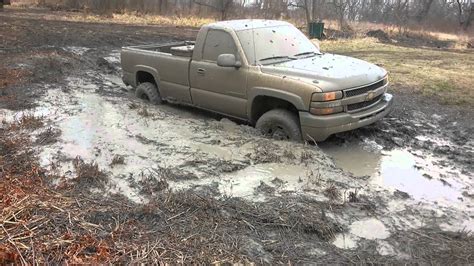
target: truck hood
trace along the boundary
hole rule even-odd
[[[341,90],[366,85],[377,81],[381,79],[387,74],[386,70],[373,64],[352,57],[330,54],[323,54],[312,57],[303,59],[294,60],[278,64],[261,66],[261,71],[265,73],[285,77],[298,79],[307,82],[311,82],[324,91],[328,91]]]

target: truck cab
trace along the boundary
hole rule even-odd
[[[125,83],[136,87],[137,96],[148,99],[155,103],[164,101],[182,103],[247,121],[258,128],[263,134],[280,139],[322,141],[332,134],[367,125],[380,119],[391,111],[392,101],[391,95],[387,93],[388,83],[387,73],[384,69],[364,61],[349,57],[322,53],[307,37],[291,24],[281,21],[255,20],[236,20],[213,23],[203,26],[199,32],[196,41],[159,45],[136,46],[123,48],[121,57]]]

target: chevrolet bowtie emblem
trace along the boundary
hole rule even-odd
[[[373,99],[374,97],[374,93],[375,92],[372,91],[368,92],[368,93],[366,97],[366,101],[369,101]]]

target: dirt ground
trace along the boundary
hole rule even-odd
[[[470,106],[443,105],[437,98],[428,96],[411,87],[395,87],[396,107],[390,116],[368,127],[334,136],[319,145],[296,144],[261,138],[253,128],[219,116],[187,107],[171,105],[154,106],[135,98],[133,89],[122,84],[119,53],[122,46],[164,42],[194,38],[197,29],[186,28],[55,21],[49,11],[10,9],[0,13],[0,233],[0,263],[95,263],[187,263],[192,262],[215,263],[237,262],[265,264],[284,263],[389,263],[472,264],[474,251],[474,194],[473,190],[474,112]]]

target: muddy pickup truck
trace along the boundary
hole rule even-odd
[[[332,134],[350,130],[370,124],[382,118],[389,113],[392,107],[392,95],[387,93],[388,82],[387,71],[373,64],[350,57],[323,53],[300,31],[289,23],[279,21],[257,20],[236,20],[209,24],[201,27],[195,42],[184,42],[159,45],[145,45],[122,48],[121,57],[124,84],[136,87],[136,96],[160,105],[163,101],[190,105],[246,121],[254,126],[264,134],[277,139],[316,141],[323,141]]]

